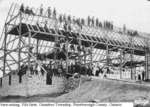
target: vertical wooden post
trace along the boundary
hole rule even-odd
[[[31,67],[31,54],[30,56],[31,52],[30,53],[31,45],[31,31],[29,31],[28,44],[29,44],[28,47],[28,73],[31,73],[30,69]]]
[[[78,42],[80,49],[78,59],[79,63],[81,64],[82,57],[81,54],[81,48],[82,44],[81,39],[81,29],[80,27],[78,32],[79,32]],[[81,70],[81,69],[80,68],[80,70]],[[80,72],[81,74],[81,71]]]
[[[58,65],[56,60],[57,60],[58,53],[55,51],[59,48],[55,45],[54,50],[55,50],[54,55],[54,60],[55,64],[54,62],[54,68],[57,69],[56,65],[57,67]],[[54,27],[54,28],[57,33],[57,19],[55,17],[53,18],[55,22]],[[58,35],[54,37],[54,40],[55,44],[58,43]]]
[[[133,58],[132,51],[131,49],[130,58],[131,60],[129,61],[131,62],[130,65],[131,69],[130,67],[131,71],[131,79],[133,79],[133,73],[132,64]]]
[[[148,74],[149,76],[148,71],[148,56],[146,50],[145,53],[145,77],[146,81],[149,77]]]
[[[0,87],[2,87],[2,78],[0,78]]]
[[[134,55],[133,57],[134,51],[135,50],[131,50],[130,59],[131,57],[131,63],[130,68],[131,66],[131,78],[133,81],[134,77],[135,77],[133,67],[134,69],[133,64]]]
[[[68,60],[69,62],[68,53],[68,48],[69,42],[68,44],[68,40],[67,38],[66,45],[66,73],[68,73]]]
[[[130,63],[131,71],[131,79],[133,80],[135,76],[134,73],[133,67],[133,63],[134,55],[133,57],[134,51],[132,48],[133,48],[133,38],[134,37],[130,36],[130,48],[131,46],[130,53],[130,57],[131,61],[130,59],[131,65]]]
[[[19,38],[18,49],[19,47],[18,56],[18,73],[20,70],[20,66],[21,66],[20,62],[21,56],[21,40],[22,34],[22,30],[21,26],[22,28],[21,24],[22,20],[22,15],[20,11],[19,13],[20,20],[19,25]]]
[[[109,40],[108,35],[106,35],[106,40],[107,38],[106,45],[106,65],[108,68],[109,64],[109,44],[108,46]]]
[[[106,60],[107,58],[106,64],[108,68],[109,65],[109,48],[107,43],[106,50]]]
[[[36,54],[38,57],[38,51],[39,45],[38,47],[39,43],[39,39],[37,39],[36,48]]]
[[[38,47],[39,43],[39,39],[37,39],[36,42],[36,58],[38,61],[38,56],[39,50],[38,52],[39,49],[39,45]],[[38,65],[39,64],[36,64],[36,68]]]
[[[84,65],[86,65],[86,50],[84,50]],[[84,49],[85,49],[85,48],[84,47]]]
[[[120,52],[120,79],[124,78],[123,77],[123,69],[125,58],[125,54],[123,49],[121,49]]]
[[[3,68],[3,77],[5,75],[6,65],[6,60],[7,54],[6,56],[7,52],[7,45],[6,47],[7,38],[8,34],[7,36],[7,26],[5,22],[5,30],[4,43],[4,55]]]
[[[122,50],[118,51],[120,52],[120,79],[122,79]]]
[[[26,96],[28,97],[29,96],[29,92],[27,91],[29,91],[28,86],[28,81],[29,83],[28,78],[29,74],[30,76],[31,71],[30,67],[31,69],[31,54],[30,56],[31,52],[30,53],[31,45],[31,31],[27,32],[29,33],[28,38],[28,68],[26,78],[26,82],[25,80],[26,84]]]
[[[91,65],[90,66],[92,69],[93,59],[93,43],[91,43],[90,50],[91,54],[90,52],[90,58],[91,64],[90,62]]]
[[[11,85],[11,73],[9,76],[9,85]]]
[[[149,44],[149,40],[145,40],[147,48],[145,48],[145,80],[149,80],[150,79],[150,75],[149,71],[150,67],[149,68],[150,64],[149,65],[150,61],[150,51]]]

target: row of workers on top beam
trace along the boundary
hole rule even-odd
[[[45,14],[44,16],[44,11],[43,6],[42,4],[39,10],[39,14],[35,13],[31,7],[30,9],[27,5],[26,9],[23,4],[22,4],[20,8],[20,12],[22,12],[29,15],[37,15],[49,17],[47,18],[53,18],[59,20],[59,22],[72,23],[76,24],[80,27],[83,28],[81,27],[85,25],[89,26],[103,28],[111,30],[115,29],[114,28],[114,26],[112,22],[108,21],[100,22],[98,18],[90,17],[89,15],[87,18],[87,22],[85,19],[81,18],[76,18],[69,15],[67,17],[64,13],[64,15],[60,14],[59,15],[58,17],[55,7],[53,10],[49,7],[47,9],[45,13]],[[125,33],[129,35],[134,36],[138,35],[138,32],[136,31],[131,31],[126,29],[125,24],[123,27],[123,31],[119,31],[119,33]]]
[[[103,23],[98,20],[100,19],[88,16],[87,18],[87,22],[86,24],[86,20],[82,18],[76,18],[69,15],[69,16],[59,14],[61,15],[57,16],[57,13],[55,8],[52,10],[49,6],[47,10],[46,9],[46,14],[44,15],[44,10],[42,4],[39,10],[39,14],[35,13],[32,8],[27,7],[29,6],[25,7],[24,7],[23,3],[20,8],[20,11],[26,14],[31,15],[35,15],[45,16],[49,18],[52,18],[57,19],[61,22],[74,23],[75,23],[80,26],[85,25],[96,27],[101,27],[109,29],[112,29],[113,31],[113,26],[112,22],[106,21],[103,22]]]

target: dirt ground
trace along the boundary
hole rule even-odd
[[[138,83],[131,83],[119,81],[114,80],[102,79],[93,79],[90,81],[86,81],[83,83],[81,82],[80,86],[74,90],[68,93],[56,93],[49,95],[39,95],[28,97],[13,96],[1,97],[0,100],[2,102],[90,102],[94,101],[103,102],[126,102],[135,101],[135,99],[143,98],[144,99],[150,100],[150,84],[147,83],[146,85],[141,85]]]

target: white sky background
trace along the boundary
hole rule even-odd
[[[10,6],[12,2],[23,3],[32,7],[40,7],[40,6],[42,3],[44,7],[48,7],[48,6],[52,7],[56,7],[56,10],[60,13],[64,13],[73,15],[73,16],[86,18],[88,15],[97,17],[102,21],[104,20],[113,21],[114,25],[121,27],[124,25],[122,24],[126,24],[127,28],[133,29],[144,32],[150,33],[150,2],[149,2],[146,0],[0,0],[0,33],[4,23],[4,21],[6,17]]]

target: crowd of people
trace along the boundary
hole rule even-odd
[[[139,70],[134,73],[136,73],[135,78],[135,80],[142,80],[142,81],[146,80],[146,75],[144,70]]]
[[[26,74],[29,69],[30,69],[30,74],[31,75],[38,75],[45,76],[46,74],[46,83],[47,85],[51,85],[52,83],[52,78],[53,76],[62,77],[66,77],[67,79],[75,74],[90,76],[96,76],[98,77],[103,75],[104,77],[104,78],[108,76],[108,74],[114,74],[115,76],[115,72],[109,67],[100,66],[96,65],[90,65],[92,64],[87,65],[83,64],[78,61],[76,62],[72,62],[68,63],[68,69],[66,63],[66,62],[61,60],[61,62],[57,60],[57,61],[52,60],[48,63],[50,64],[43,64],[40,66],[34,63],[31,64],[30,68],[28,66],[27,64],[22,64],[20,69],[18,73],[19,79],[19,83],[23,82],[22,81],[22,76]],[[144,81],[146,79],[145,76],[145,72],[143,71],[136,71],[135,78],[135,80]],[[122,71],[125,72],[127,71]]]
[[[51,60],[49,64],[42,64],[42,67],[38,66],[40,65],[35,64],[31,64],[30,68],[28,68],[28,65],[26,64],[22,64],[18,73],[19,79],[19,83],[23,82],[22,81],[22,76],[26,74],[28,70],[30,69],[30,75],[39,75],[44,76],[46,74],[47,81],[45,82],[48,84],[52,84],[52,77],[55,76],[59,76],[57,77],[63,76],[67,78],[71,77],[73,74],[77,73],[81,75],[94,76],[98,76],[104,72],[103,69],[104,68],[99,67],[98,66],[96,70],[94,67],[95,66],[84,65],[78,62],[74,63],[70,63],[68,66],[68,72],[66,66],[67,65],[63,65],[62,62],[58,64],[59,63],[55,63],[55,65]],[[107,72],[108,74],[110,71],[108,67]]]

